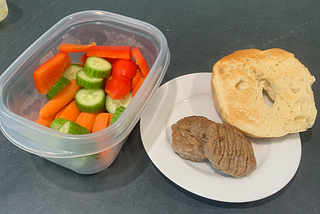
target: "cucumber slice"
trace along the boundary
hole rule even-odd
[[[55,130],[59,131],[59,130],[64,124],[64,123],[68,121],[68,120],[61,118],[57,118],[53,120],[50,124],[50,128]]]
[[[90,89],[98,89],[102,88],[104,78],[97,78],[89,76],[85,74],[84,70],[79,70],[76,75],[76,81],[77,85],[79,85],[85,88]]]
[[[106,99],[105,91],[102,89],[87,89],[83,88],[79,90],[78,90],[75,95],[75,100],[77,108],[81,111],[91,113],[95,113],[100,111],[104,109],[105,107],[105,97]]]
[[[88,129],[72,121],[68,120],[61,126],[62,127],[58,130],[61,132],[68,134],[80,135],[84,134],[88,134],[91,132]]]
[[[126,108],[123,106],[119,106],[121,107],[116,108],[115,113],[112,118],[110,122],[110,125],[112,125],[121,115]]]
[[[76,79],[76,75],[78,71],[83,69],[83,67],[81,65],[77,64],[71,64],[69,68],[66,70],[62,76],[70,80],[75,79]]]
[[[114,114],[115,114],[116,107],[117,108],[121,106],[124,106],[126,109],[132,99],[132,92],[130,91],[126,96],[120,99],[116,100],[117,99],[113,99],[108,95],[106,95],[106,109],[109,113]]]
[[[70,81],[70,80],[64,77],[62,77],[51,87],[46,96],[47,99],[50,100],[60,92]]]
[[[105,78],[109,77],[111,70],[111,65],[108,61],[104,59],[99,57],[91,56],[92,57],[88,57],[85,64],[84,71],[88,76],[99,78]]]

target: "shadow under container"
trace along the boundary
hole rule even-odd
[[[170,59],[170,54],[165,36],[155,27],[147,23],[123,16],[103,11],[83,11],[68,16],[62,19],[45,33],[14,61],[0,77],[0,128],[5,137],[15,145],[26,151],[47,159],[81,174],[93,174],[101,171],[110,166],[117,156],[120,150],[162,81],[168,67]],[[99,45],[139,47],[147,62],[150,72],[139,90],[127,108],[116,122],[104,130],[95,133],[84,135],[70,135],[53,130],[34,122],[38,116],[39,110],[47,101],[45,95],[37,93],[33,79],[33,72],[43,63],[58,53],[59,45],[63,43],[86,44],[95,42]],[[72,62],[76,64],[84,53],[69,53]]]

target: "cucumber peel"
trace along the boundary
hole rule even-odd
[[[130,91],[126,96],[120,99],[113,99],[108,95],[106,95],[106,105],[105,103],[106,109],[107,111],[112,114],[115,114],[116,108],[122,106],[126,108],[128,106],[132,99],[132,92]]]
[[[76,81],[77,85],[79,85],[85,88],[90,89],[98,89],[102,88],[104,78],[97,78],[86,75],[83,69],[81,70],[79,70],[76,75]]]
[[[47,99],[50,100],[58,94],[70,81],[70,80],[62,76],[62,77],[58,79],[56,83],[51,87],[46,96]]]
[[[119,118],[126,108],[123,106],[119,106],[121,107],[116,108],[115,113],[112,118],[110,122],[110,126],[111,125]]]
[[[68,134],[80,135],[84,134],[88,134],[91,132],[88,129],[72,121],[69,120],[65,122],[59,130],[59,132],[65,133]]]
[[[50,128],[55,130],[59,131],[60,129],[64,124],[64,123],[68,121],[68,120],[61,118],[57,118],[53,120],[50,124]]]

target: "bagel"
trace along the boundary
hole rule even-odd
[[[214,64],[212,72],[211,87],[213,99],[217,110],[224,121],[238,128],[248,136],[259,138],[280,137],[289,133],[293,133],[305,131],[313,125],[315,121],[317,113],[315,105],[313,92],[311,87],[315,80],[306,67],[291,53],[281,49],[275,48],[263,51],[256,49],[249,49],[237,51],[221,59]],[[268,104],[264,101],[265,96],[262,94],[266,93],[272,101]]]

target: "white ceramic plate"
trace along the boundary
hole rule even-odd
[[[211,93],[211,84],[210,86],[211,73],[196,73],[179,77],[168,82],[159,88],[142,117],[140,123],[141,136],[145,150],[156,167],[167,177],[172,181],[181,187],[193,193],[206,198],[226,202],[246,202],[258,200],[274,194],[281,189],[291,180],[298,168],[301,156],[301,144],[299,134],[291,134],[281,138],[265,139],[251,139],[257,162],[257,167],[249,177],[235,178],[224,174],[213,168],[211,163],[197,163],[185,160],[181,158],[173,152],[172,147],[171,126],[181,118],[192,115],[204,116],[216,122],[222,123],[222,120],[215,108]]]

